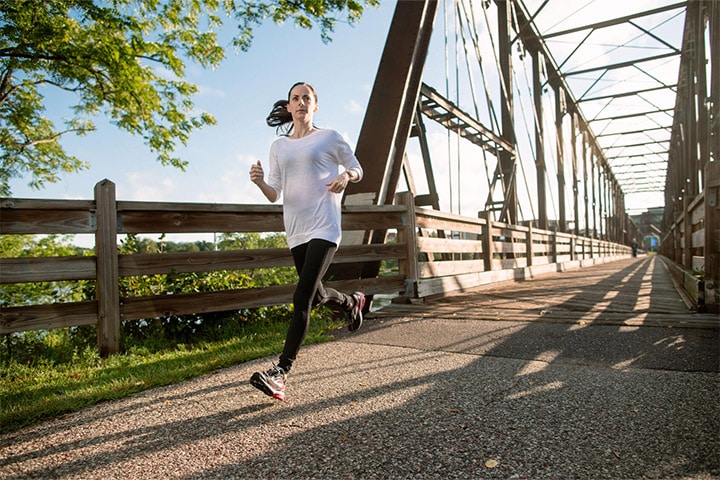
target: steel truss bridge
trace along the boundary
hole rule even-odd
[[[416,205],[461,212],[461,205],[476,205],[473,213],[511,224],[523,224],[627,244],[650,234],[664,239],[666,255],[687,269],[701,269],[716,296],[720,245],[720,224],[717,201],[720,178],[718,158],[720,131],[720,1],[655,2],[652,9],[640,11],[634,2],[605,2],[601,14],[588,9],[598,2],[562,2],[573,11],[558,10],[559,0],[419,0],[397,2],[355,152],[366,170],[364,181],[347,188],[344,204],[392,204],[396,193],[404,188],[414,194]],[[655,209],[654,223],[634,222],[626,200],[650,194],[661,200],[656,204],[642,204]],[[430,47],[444,40],[446,78],[427,79],[428,62],[439,60]],[[339,269],[338,276],[373,276],[376,264]],[[367,232],[365,243],[383,243],[386,231]],[[447,151],[440,155],[437,141],[439,128],[447,135]],[[436,182],[440,170],[451,177],[448,186]]]

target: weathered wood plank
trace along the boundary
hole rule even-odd
[[[143,297],[126,298],[122,301],[120,309],[123,320],[131,320],[197,313],[203,313],[234,310],[292,303],[292,295],[296,285],[279,285],[261,288],[226,290],[214,292]],[[390,276],[371,279],[331,282],[327,282],[326,285],[344,291],[354,291],[360,289],[369,295],[380,293],[397,293],[404,288],[404,278],[399,276]]]
[[[77,256],[75,257],[40,257],[0,258],[0,284],[7,284],[33,282],[64,281],[94,279],[96,274],[96,258],[92,256]]]
[[[277,209],[262,211],[252,209],[234,212],[225,210],[221,211],[192,209],[184,210],[151,210],[146,208],[142,210],[119,209],[120,227],[119,233],[180,233],[231,232],[284,232],[282,210]],[[397,228],[403,225],[403,213],[398,211],[388,211],[366,212],[355,210],[342,216],[342,229],[349,230],[385,229]]]
[[[284,230],[281,213],[244,212],[240,213],[219,212],[179,211],[146,210],[140,211],[121,210],[119,214],[119,228],[118,233],[140,234],[145,233],[195,233],[218,232],[228,233],[233,232],[280,232]]]
[[[93,200],[74,200],[52,199],[34,199],[14,198],[0,197],[0,211],[13,209],[18,210],[70,210],[89,211],[95,208],[95,204]]]
[[[5,307],[0,310],[0,334],[4,334],[29,330],[49,329],[81,325],[97,325],[98,310],[96,301],[85,301],[87,302],[61,303],[19,307]]]
[[[28,209],[2,208],[0,212],[0,233],[5,234],[76,234],[93,233],[95,229],[94,224],[94,214],[89,210],[78,210]]]
[[[294,265],[290,251],[286,248],[274,248],[272,249],[235,250],[207,252],[187,252],[156,254],[135,254],[119,256],[119,276],[134,276],[156,274],[202,272],[280,267],[288,267]],[[373,245],[341,246],[335,256],[333,263],[346,263],[362,261],[371,261],[401,259],[406,256],[404,244],[381,244]]]
[[[426,237],[417,237],[417,244],[421,252],[446,253],[482,253],[482,241],[466,240],[446,238]]]
[[[445,276],[462,274],[467,273],[475,273],[484,271],[484,260],[458,260],[456,261],[445,261],[423,262],[418,262],[418,272],[420,278],[444,277]]]

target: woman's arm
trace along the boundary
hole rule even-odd
[[[259,160],[258,159],[257,163],[252,165],[250,171],[250,177],[251,181],[257,185],[265,196],[270,202],[275,202],[278,197],[277,191],[264,181],[264,171]]]

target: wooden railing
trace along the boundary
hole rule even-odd
[[[0,199],[0,234],[93,234],[95,238],[95,256],[28,258],[0,258],[0,284],[35,282],[95,280],[97,297],[91,301],[23,306],[7,306],[0,309],[0,333],[83,325],[97,325],[99,350],[103,356],[115,353],[119,347],[120,322],[165,316],[241,309],[290,303],[295,285],[276,285],[266,287],[183,294],[120,298],[118,278],[143,275],[284,267],[293,265],[289,250],[282,248],[203,252],[119,255],[117,247],[118,235],[161,233],[279,232],[283,230],[281,205],[259,205],[137,202],[115,200],[115,184],[105,179],[96,185],[94,200],[70,200]],[[419,298],[472,288],[482,284],[525,277],[630,256],[631,247],[574,235],[494,222],[486,218],[469,218],[414,206],[412,194],[398,194],[395,206],[343,206],[343,230],[347,239],[354,236],[350,233],[378,230],[396,234],[396,241],[379,244],[341,245],[334,259],[335,264],[397,260],[398,270],[378,277],[330,281],[328,285],[346,291],[361,289],[369,295],[388,293],[401,298]]]
[[[404,231],[417,232],[414,243],[403,240],[409,247],[408,258],[417,258],[416,262],[409,264],[406,295],[413,297],[424,297],[472,288],[481,285],[500,281],[519,280],[548,272],[581,267],[596,263],[626,258],[632,255],[632,247],[591,238],[492,221],[489,216],[485,218],[474,218],[445,213],[431,209],[415,207],[409,194],[398,195],[397,203],[408,207],[408,218],[414,225]]]
[[[672,263],[668,263],[671,273],[682,289],[686,291],[695,304],[699,312],[720,313],[720,165],[716,161],[705,168],[705,190],[691,200],[684,198],[683,211],[666,229],[660,244],[660,253]]]

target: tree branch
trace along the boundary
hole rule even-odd
[[[5,101],[10,95],[14,90],[14,88],[8,88],[9,83],[12,76],[12,68],[7,68],[4,72],[2,77],[2,81],[0,83],[0,104],[4,103]]]
[[[76,132],[82,132],[91,131],[95,129],[72,128],[74,129],[68,129],[54,134],[47,138],[40,139],[34,140],[28,140],[25,142],[13,141],[0,143],[5,145],[10,148],[14,148],[18,149],[23,150],[30,147],[42,144],[51,143],[57,140],[61,136],[67,133]]]

